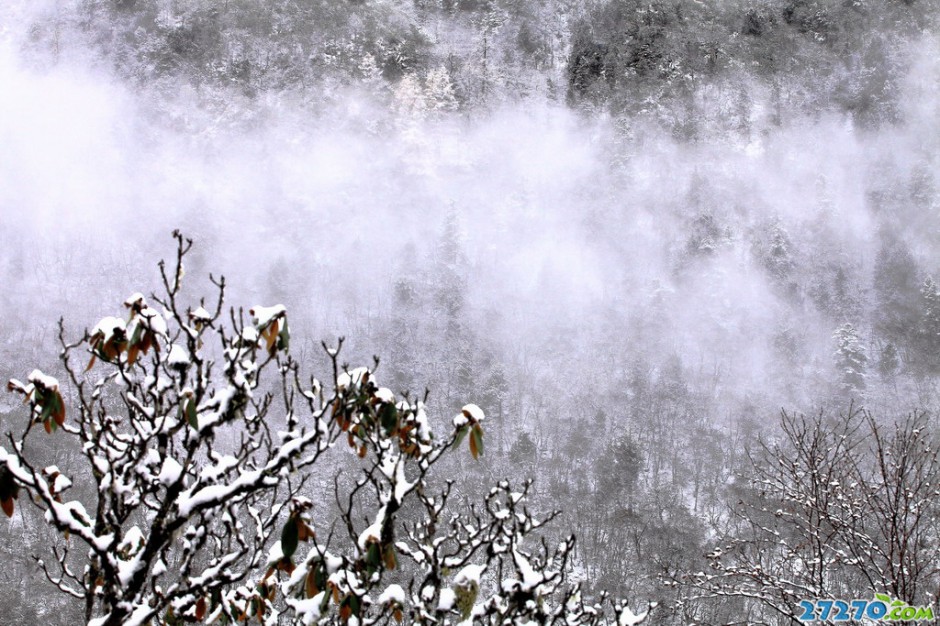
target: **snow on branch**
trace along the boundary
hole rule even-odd
[[[184,260],[193,242],[176,232],[176,262],[160,264],[163,290],[148,297],[136,292],[123,301],[126,317],[106,316],[78,341],[69,344],[60,322],[61,363],[67,385],[35,369],[25,383],[12,379],[8,385],[29,407],[0,449],[0,504],[10,517],[21,489],[43,513],[49,536],[58,534],[66,543],[51,543],[54,566],[38,558],[44,576],[63,593],[83,601],[88,626],[236,622],[365,625],[393,620],[445,625],[472,620],[493,623],[604,623],[608,616],[622,624],[637,624],[646,617],[601,597],[589,604],[567,580],[573,536],[553,548],[537,540],[538,532],[555,514],[537,518],[526,507],[530,483],[515,491],[504,481],[468,513],[454,513],[449,506],[451,484],[434,494],[428,477],[436,464],[469,436],[471,457],[483,455],[483,410],[473,404],[465,405],[444,436],[434,436],[424,402],[400,398],[377,382],[376,368],[349,368],[339,362],[340,346],[325,350],[333,381],[304,380],[291,353],[286,307],[253,305],[246,320],[234,309],[225,310],[225,279],[212,279],[217,295],[192,301],[183,289]],[[33,462],[27,443],[44,436],[66,437],[82,463],[42,468]],[[342,486],[336,473],[333,510],[314,479],[325,471],[340,472],[344,465],[353,479]]]

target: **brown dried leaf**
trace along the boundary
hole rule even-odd
[[[53,418],[58,426],[63,426],[65,421],[66,413],[65,405],[62,397],[59,391],[55,389],[54,394],[55,409],[53,412]]]
[[[127,360],[129,365],[133,365],[136,361],[138,356],[139,350],[139,344],[136,344],[128,349],[128,356]]]
[[[279,321],[275,319],[266,329],[263,334],[267,341],[267,349],[272,353],[276,344],[277,336],[279,332]]]
[[[207,605],[206,601],[204,597],[200,597],[196,604],[195,612],[195,616],[196,620],[201,621],[205,618],[207,610]]]
[[[475,438],[471,436],[469,439],[469,446],[471,454],[474,459],[477,459],[479,455],[479,451],[477,447]]]
[[[319,593],[319,589],[317,588],[315,570],[310,570],[306,577],[305,585],[305,589],[307,598],[312,598]]]

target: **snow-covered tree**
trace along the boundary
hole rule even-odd
[[[856,329],[851,323],[846,323],[836,330],[833,335],[837,348],[835,354],[835,363],[840,375],[841,390],[845,393],[851,395],[856,395],[863,392],[866,388],[866,372],[868,360],[864,346],[860,343]]]
[[[935,435],[930,432],[928,415],[920,413],[902,417],[891,425],[883,425],[870,414],[853,408],[838,417],[806,417],[784,413],[781,420],[782,434],[776,442],[764,442],[749,454],[750,466],[731,487],[738,503],[730,505],[728,529],[707,555],[709,568],[674,579],[675,584],[688,590],[688,599],[735,599],[759,608],[761,614],[781,618],[760,623],[792,624],[801,613],[800,599],[868,597],[876,593],[888,594],[905,602],[936,607],[939,574],[934,564],[940,556],[936,525],[940,462]]]
[[[761,239],[754,245],[760,262],[772,279],[782,285],[786,285],[795,267],[795,262],[793,256],[793,245],[789,234],[779,220],[772,223],[762,235]]]
[[[609,443],[605,452],[599,459],[595,468],[597,476],[597,493],[598,499],[612,504],[619,509],[632,507],[638,478],[643,465],[643,458],[638,446],[632,437],[628,435],[622,435]]]
[[[425,96],[428,108],[432,111],[439,112],[451,112],[457,110],[458,104],[455,94],[453,84],[445,67],[439,67],[428,72],[426,80]]]
[[[404,76],[399,82],[394,91],[394,97],[397,109],[400,115],[408,119],[423,119],[426,115],[428,108],[427,95],[422,87],[418,77],[410,73]]]
[[[0,506],[9,517],[21,506],[35,506],[46,520],[34,533],[47,536],[51,554],[37,561],[49,582],[82,604],[88,626],[200,623],[326,624],[424,623],[605,623],[612,616],[622,624],[637,624],[646,617],[601,596],[589,601],[567,579],[573,536],[553,546],[535,539],[555,514],[537,517],[527,507],[528,482],[517,489],[502,481],[478,504],[456,510],[450,482],[434,487],[427,477],[441,458],[459,446],[476,458],[483,454],[483,410],[468,403],[436,437],[423,402],[378,386],[375,366],[350,369],[339,361],[340,347],[324,347],[329,368],[324,382],[303,373],[291,355],[287,310],[282,306],[254,306],[247,313],[225,307],[225,279],[212,279],[219,293],[211,300],[191,300],[183,288],[184,260],[193,242],[176,232],[176,263],[160,265],[162,291],[147,298],[137,292],[125,301],[126,317],[107,317],[71,344],[60,323],[61,363],[67,383],[36,370],[23,382],[11,379],[8,389],[23,396],[27,407],[12,427],[0,452]],[[81,453],[81,462],[59,466],[37,463],[38,438],[67,437]],[[324,473],[336,478],[324,489]]]
[[[940,289],[932,277],[928,276],[921,287],[921,318],[918,330],[918,351],[922,356],[925,371],[932,374],[940,371]]]
[[[918,319],[918,278],[919,268],[913,255],[904,241],[894,235],[882,233],[882,241],[875,260],[872,279],[872,289],[876,306],[873,312],[875,330],[898,348],[903,359],[912,342]]]
[[[531,466],[536,462],[538,451],[537,446],[528,433],[521,431],[518,435],[515,441],[512,445],[509,451],[510,459],[514,464],[521,466]]]

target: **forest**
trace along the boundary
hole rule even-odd
[[[12,0],[0,6],[0,274],[8,295],[0,306],[0,375],[11,391],[0,396],[0,535],[2,624],[217,623],[621,623],[706,624],[793,624],[805,613],[800,601],[868,599],[940,611],[940,83],[940,1],[931,0],[273,0]],[[307,604],[338,571],[360,582],[335,582],[333,603]],[[217,502],[195,497],[204,482],[239,487]],[[132,622],[121,585],[153,613]],[[212,581],[204,574],[235,555],[245,563]],[[106,447],[140,451],[140,463],[124,466]],[[139,581],[106,555],[141,565]],[[445,549],[420,552],[439,532]],[[163,415],[176,425],[163,433],[152,421]]]

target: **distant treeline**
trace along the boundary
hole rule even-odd
[[[691,0],[616,0],[583,4],[566,0],[422,0],[387,2],[315,0],[301,3],[228,1],[84,0],[34,21],[30,41],[34,59],[49,61],[71,46],[94,50],[123,75],[145,82],[182,75],[197,83],[235,88],[250,96],[270,90],[296,91],[316,101],[345,86],[365,86],[381,92],[411,74],[420,78],[444,68],[462,108],[538,93],[587,107],[602,106],[616,113],[645,115],[675,129],[678,136],[695,136],[703,118],[721,117],[724,127],[747,128],[753,116],[752,102],[765,102],[770,123],[779,123],[783,114],[846,111],[865,124],[893,121],[897,115],[897,80],[904,75],[910,42],[936,25],[938,1],[782,0],[720,2]]]

